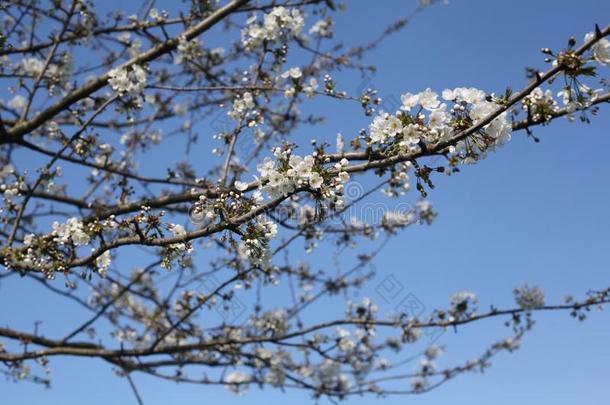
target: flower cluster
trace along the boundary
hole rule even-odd
[[[288,315],[285,309],[281,308],[266,312],[261,317],[253,317],[252,322],[253,326],[260,332],[266,335],[270,335],[274,337],[281,337],[287,333],[291,326],[288,320]]]
[[[416,392],[420,392],[430,386],[429,377],[433,375],[437,372],[437,367],[435,361],[443,352],[442,348],[431,344],[424,352],[424,358],[420,359],[419,369],[416,376],[411,379],[411,388]]]
[[[161,266],[167,270],[172,270],[172,260],[178,258],[178,264],[183,267],[189,264],[191,259],[190,255],[194,252],[191,242],[187,240],[186,241],[169,244],[164,250],[163,260]],[[175,224],[168,224],[167,227],[171,231],[174,238],[186,238],[187,232],[183,225]],[[149,207],[145,207],[146,211]]]
[[[67,259],[76,253],[79,247],[92,245],[93,237],[103,230],[117,229],[118,225],[114,216],[110,216],[107,220],[86,223],[74,217],[68,219],[65,223],[53,222],[51,231],[47,234],[26,234],[23,238],[23,245],[12,250],[12,258],[6,259],[4,265],[8,267],[14,264],[44,272],[46,276],[52,280],[57,272],[67,270]],[[104,277],[111,263],[111,253],[108,249],[96,255],[92,268],[98,272],[100,276]],[[95,252],[96,248],[92,248],[90,252]]]
[[[541,288],[537,287],[530,287],[527,283],[522,286],[514,289],[514,293],[516,302],[521,308],[528,310],[539,308],[545,306],[545,293]]]
[[[293,67],[281,74],[281,78],[288,79],[289,83],[284,88],[284,97],[288,99],[294,98],[297,93],[301,91],[309,98],[313,98],[316,94],[319,85],[318,80],[312,76],[306,84],[303,77],[303,73],[299,67]]]
[[[303,74],[302,73],[301,69],[298,67],[294,67],[289,69],[283,73],[281,75],[282,78],[290,78],[295,81],[296,81],[301,78]]]
[[[144,68],[135,64],[130,67],[112,69],[108,73],[109,78],[108,82],[112,89],[122,96],[126,95],[137,96],[141,94],[145,87],[147,80],[146,72]]]
[[[10,164],[5,164],[0,171],[0,191],[2,194],[7,205],[11,205],[14,199],[19,196],[19,192],[22,187],[22,182],[17,175],[16,177],[14,166]],[[12,175],[18,180],[13,183],[7,181]],[[0,214],[3,210],[0,206]]]
[[[255,107],[254,96],[249,92],[245,92],[242,96],[237,95],[233,101],[232,109],[226,114],[231,118],[237,121],[248,115],[250,111]]]
[[[171,224],[171,231],[174,237],[179,238],[183,238],[187,236],[187,232],[183,225],[176,224]],[[181,243],[176,243],[171,245],[173,249],[180,250],[178,251],[183,251],[189,254],[193,252],[192,246],[186,242]]]
[[[264,15],[262,24],[258,23],[256,14],[247,20],[247,25],[242,32],[242,40],[245,47],[251,50],[257,48],[265,41],[271,42],[284,41],[296,36],[300,35],[304,25],[304,19],[300,10],[294,9],[290,10],[280,6],[272,9],[270,13]]]
[[[276,162],[268,157],[260,164],[256,167],[261,176],[261,180],[265,182],[263,189],[268,194],[273,197],[282,196],[286,196],[294,191],[299,186],[308,185],[315,190],[320,188],[323,183],[323,179],[319,171],[314,171],[315,160],[313,156],[307,156],[303,158],[297,155],[292,155],[288,160],[288,165],[282,165],[276,168]]]
[[[411,162],[408,161],[397,164],[395,167],[391,168],[391,175],[388,181],[388,187],[382,189],[381,192],[387,196],[395,198],[406,194],[410,189],[411,185],[410,185],[408,173],[412,166]]]
[[[69,219],[65,224],[61,224],[57,221],[53,223],[52,227],[53,227],[52,235],[54,236],[53,241],[58,244],[61,245],[72,243],[77,246],[82,246],[90,244],[90,237],[87,232],[84,224],[75,217]]]
[[[349,178],[349,174],[342,169],[348,165],[347,159],[342,159],[335,167],[339,174],[331,178],[329,172],[325,170],[316,158],[317,154],[310,155],[303,157],[292,154],[291,148],[275,148],[274,152],[278,160],[277,162],[268,157],[257,166],[263,190],[272,197],[286,196],[294,191],[299,187],[308,187],[313,190],[319,190],[324,198],[331,200],[338,207],[344,206],[343,193],[343,185]]]
[[[330,18],[325,18],[320,20],[313,24],[309,31],[309,34],[318,36],[322,38],[331,38],[333,35],[333,20]]]
[[[103,253],[103,254],[96,258],[96,262],[97,270],[101,277],[105,277],[107,270],[109,267],[111,263],[111,254],[109,250],[108,250]]]
[[[29,76],[36,77],[43,71],[45,65],[44,61],[35,57],[24,58],[19,64],[18,71],[24,74]]]
[[[235,371],[237,372],[232,372],[226,376],[226,382],[229,384],[228,387],[233,393],[239,395],[243,394],[247,392],[249,388],[249,382],[251,381],[251,377],[247,374],[240,371]]]
[[[470,318],[472,316],[476,313],[478,305],[478,300],[475,294],[469,291],[461,291],[451,296],[450,299],[451,306],[449,312],[451,316],[450,321]]]
[[[522,100],[523,109],[527,112],[529,119],[535,122],[548,122],[559,109],[558,104],[553,97],[553,94],[551,90],[544,91],[540,88],[536,88]]]
[[[572,113],[579,110],[584,110],[591,106],[598,96],[601,90],[594,90],[587,86],[581,83],[576,86],[568,86],[564,88],[557,93],[557,96],[561,98],[564,105],[568,113],[568,119],[571,121],[575,120]]]
[[[414,222],[416,217],[413,212],[387,211],[383,215],[382,221],[382,225],[389,230],[394,230],[392,229],[404,227]]]
[[[401,97],[402,104],[399,111],[394,114],[381,111],[369,126],[369,144],[378,146],[394,152],[418,152],[422,147],[450,140],[459,132],[482,121],[499,109],[500,105],[492,96],[488,97],[483,91],[473,88],[465,88],[447,89],[443,91],[442,98],[452,104],[451,108],[445,103],[440,101],[437,94],[429,88],[417,94],[405,93]],[[505,112],[496,117],[491,123],[485,125],[481,133],[483,143],[476,143],[482,153],[488,146],[499,145],[510,139],[512,128]],[[461,139],[455,146],[450,148],[450,152],[465,159],[475,155],[470,145]]]
[[[431,203],[425,200],[417,202],[413,208],[407,211],[401,210],[389,211],[385,211],[381,223],[382,228],[391,233],[397,229],[404,228],[415,223],[422,222],[429,224],[433,221],[437,214],[433,210]]]
[[[190,221],[202,227],[204,227],[208,225],[215,219],[216,215],[213,208],[213,204],[210,203],[205,195],[201,195],[198,200],[191,209],[189,213]]]
[[[351,387],[351,383],[349,379],[341,370],[340,364],[336,361],[327,358],[316,370],[316,372],[312,377],[312,378],[320,390],[325,390],[337,392],[347,392]]]
[[[275,352],[265,349],[257,349],[257,355],[266,360],[270,366],[268,372],[265,377],[265,382],[275,387],[282,387],[286,379],[286,367],[293,367],[293,362],[290,353],[280,350]]]
[[[251,265],[266,269],[270,266],[271,253],[269,250],[269,243],[271,239],[275,238],[278,232],[278,228],[276,223],[261,215],[256,217],[255,221],[251,222],[248,227],[242,243],[238,245],[238,253],[241,260],[248,261]]]
[[[69,53],[62,53],[53,61],[49,61],[48,65],[44,60],[33,57],[27,57],[22,59],[15,67],[15,73],[33,78],[42,77],[49,80],[52,89],[53,84],[59,84],[63,86],[66,86],[70,76],[73,72],[73,56]]]
[[[185,36],[180,36],[177,48],[177,53],[174,59],[174,64],[180,64],[186,61],[191,60],[197,60],[203,56],[203,53],[199,39],[187,40]]]

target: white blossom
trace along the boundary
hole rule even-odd
[[[248,183],[239,181],[235,181],[235,183],[234,184],[236,189],[240,191],[244,191],[247,189],[248,185]]]
[[[455,319],[462,319],[467,318],[471,316],[476,312],[477,308],[478,300],[475,294],[469,291],[462,291],[452,295],[450,298],[451,307],[450,312],[454,320]]]
[[[332,27],[333,23],[332,19],[328,18],[323,19],[319,20],[313,24],[309,31],[309,34],[318,36],[322,38],[331,38],[333,35]]]
[[[600,64],[605,65],[610,65],[610,41],[606,38],[602,38],[591,47],[594,57]],[[595,38],[595,34],[590,32],[585,35],[585,41],[589,41]]]
[[[414,107],[419,103],[419,95],[415,95],[410,93],[406,93],[402,95],[401,94],[401,98],[402,104],[401,109],[407,111],[411,110]]]
[[[336,136],[336,146],[337,152],[343,152],[345,147],[344,139],[342,134],[340,133],[339,132]]]
[[[142,93],[145,87],[147,81],[146,72],[141,66],[135,64],[130,67],[113,69],[108,72],[109,77],[108,82],[113,90],[114,90],[120,95],[127,95],[136,96]]]
[[[97,270],[101,277],[105,277],[107,270],[109,267],[111,263],[111,255],[109,250],[107,250],[95,259]]]
[[[439,102],[437,93],[433,92],[429,87],[427,89],[420,93],[418,97],[418,101],[421,106],[426,110],[431,111],[439,107],[440,102]]]
[[[514,292],[516,303],[522,308],[528,310],[539,308],[545,306],[545,294],[543,290],[538,287],[530,287],[527,283],[515,289]]]
[[[26,108],[27,104],[27,100],[24,96],[20,95],[16,95],[9,101],[8,106],[18,111],[24,110]]]
[[[230,385],[227,385],[228,389],[235,394],[239,395],[243,394],[247,392],[249,388],[249,382],[251,381],[251,377],[247,374],[238,370],[227,375],[226,382]]]
[[[264,15],[262,24],[258,23],[255,15],[248,19],[246,27],[242,32],[242,40],[247,49],[254,49],[258,47],[265,41],[276,42],[274,41],[286,40],[299,35],[304,25],[304,19],[301,11],[295,8],[289,9],[280,6],[274,8],[269,13]]]
[[[86,233],[84,224],[76,218],[70,218],[64,225],[57,222],[53,222],[53,233],[55,242],[61,244],[66,244],[70,242],[77,246],[88,245],[90,242],[90,236]]]
[[[287,78],[289,77],[296,80],[302,77],[302,72],[300,68],[298,67],[293,67],[283,73],[282,73],[281,77],[283,78]]]
[[[310,177],[309,181],[309,185],[314,189],[319,189],[323,183],[323,179],[321,175],[317,172],[313,172]]]
[[[238,120],[245,116],[246,113],[255,106],[254,99],[250,92],[246,92],[241,96],[236,96],[233,102],[232,110],[228,113],[229,117],[233,118],[234,120]]]

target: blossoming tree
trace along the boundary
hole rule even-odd
[[[351,48],[334,46],[333,17],[344,5],[334,0],[272,1],[193,1],[178,12],[153,9],[154,1],[144,1],[138,13],[129,16],[115,9],[103,14],[93,2],[83,0],[15,1],[1,3],[3,17],[0,35],[0,72],[5,91],[0,104],[0,161],[2,278],[21,277],[20,283],[36,283],[91,313],[88,319],[76,321],[65,336],[47,336],[43,328],[34,332],[0,326],[0,367],[9,378],[49,384],[48,364],[57,355],[104,359],[133,384],[130,375],[138,372],[178,382],[221,385],[242,394],[252,385],[308,390],[316,397],[342,399],[354,394],[398,394],[426,392],[463,373],[485,369],[496,352],[516,350],[536,311],[563,310],[583,319],[590,309],[610,302],[610,290],[593,291],[585,297],[547,305],[542,289],[525,285],[514,290],[516,307],[479,312],[475,294],[465,291],[455,293],[446,306],[423,318],[406,313],[381,314],[372,300],[342,302],[342,294],[365,283],[372,275],[364,270],[379,252],[359,255],[354,268],[334,273],[282,258],[301,241],[309,253],[322,243],[349,246],[381,236],[391,237],[406,228],[432,223],[436,214],[426,198],[438,176],[455,175],[463,165],[473,165],[494,151],[504,152],[514,132],[532,133],[533,128],[561,119],[588,121],[610,97],[610,83],[602,79],[610,62],[610,27],[593,26],[581,41],[570,37],[564,50],[541,49],[548,69],[531,71],[531,81],[524,89],[492,92],[466,87],[403,93],[398,111],[384,111],[374,89],[351,95],[333,75],[340,70],[367,71],[360,57],[406,25],[404,19],[393,22],[376,41]],[[412,347],[424,331],[453,329],[494,317],[505,318],[512,334],[487,348],[474,360],[439,369],[434,361],[444,352],[440,346],[428,345],[411,365]],[[356,104],[369,124],[358,134],[323,141],[296,139],[296,128],[316,125],[321,118],[303,114],[298,107],[324,98]],[[390,210],[369,222],[347,219],[344,214],[368,197],[412,201],[409,210]],[[325,319],[311,318],[307,310],[329,295],[345,306]],[[183,144],[185,158],[179,163],[151,161],[149,152]],[[351,196],[347,186],[366,178],[372,188]],[[191,150],[196,143],[207,145],[209,156],[193,156]],[[244,318],[225,316],[213,323],[213,312],[228,314],[246,311]],[[435,3],[421,0],[415,12]],[[223,48],[207,46],[220,36]],[[221,128],[208,125],[216,118]]]

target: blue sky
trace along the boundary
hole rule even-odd
[[[379,274],[360,294],[374,297],[377,284],[390,274],[404,286],[404,294],[413,293],[427,309],[445,305],[450,294],[466,288],[477,293],[482,309],[493,303],[501,307],[513,306],[511,290],[525,281],[545,287],[549,302],[558,302],[567,294],[581,295],[591,288],[604,288],[610,284],[610,273],[608,257],[610,214],[606,208],[610,199],[607,154],[610,147],[610,111],[606,106],[590,125],[560,121],[535,131],[541,142],[536,144],[518,132],[511,143],[479,164],[464,168],[459,175],[440,179],[430,197],[439,215],[434,225],[407,230],[391,241],[374,264]],[[452,0],[449,5],[429,8],[365,58],[365,62],[376,64],[379,72],[367,79],[387,99],[429,87],[440,91],[446,87],[471,86],[500,93],[508,84],[516,89],[525,84],[525,66],[544,67],[540,47],[562,48],[571,34],[579,40],[598,23],[605,26],[610,20],[610,3],[606,1],[530,0],[499,1],[477,0]],[[387,398],[385,403],[438,404],[540,404],[606,403],[610,390],[607,381],[607,365],[610,360],[610,314],[594,313],[584,324],[571,319],[567,313],[537,315],[535,329],[526,336],[520,351],[495,358],[493,367],[483,375],[465,375],[424,396]],[[126,381],[113,375],[111,367],[102,361],[54,359],[52,363],[53,388],[47,391],[37,386],[0,380],[0,402],[8,404],[125,404],[136,403]],[[134,375],[146,405],[177,403],[184,405],[222,402],[227,405],[249,400],[253,402],[307,404],[312,402],[307,393],[254,389],[245,397],[235,397],[224,388],[179,385]],[[337,15],[335,32],[349,44],[365,42],[379,33],[393,18],[410,13],[415,1],[383,0],[348,0],[348,10]],[[79,312],[29,287],[12,282],[0,285],[1,324],[8,323],[5,313],[19,313],[22,327],[29,328],[33,319],[71,320]],[[440,336],[439,343],[447,346],[447,361],[473,358],[488,344],[508,333],[498,319]],[[334,111],[319,131],[330,134],[355,132],[367,123],[355,107]],[[361,83],[348,75],[339,83],[353,92]],[[321,265],[329,260],[330,249],[322,249],[312,263]],[[350,404],[369,404],[373,398],[352,398]],[[395,302],[380,305],[390,311]],[[324,103],[310,107],[329,110]]]

